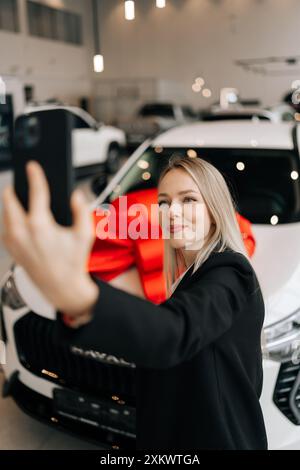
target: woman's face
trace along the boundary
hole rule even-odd
[[[164,239],[169,239],[172,247],[177,249],[196,250],[200,248],[211,227],[211,218],[200,191],[193,179],[185,170],[176,168],[169,171],[162,179],[159,185],[158,190],[159,220]]]

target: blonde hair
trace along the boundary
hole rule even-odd
[[[181,169],[187,172],[193,179],[197,185],[209,212],[212,224],[206,240],[197,254],[194,263],[193,273],[203,264],[213,251],[220,252],[224,251],[227,247],[237,252],[241,253],[249,259],[236,217],[236,204],[231,195],[229,189],[225,180],[221,173],[211,164],[200,158],[183,157],[180,155],[173,155],[166,166],[162,171],[159,177],[158,186],[165,175],[174,169]],[[168,240],[164,240],[164,264],[163,268],[164,272],[168,298],[172,292],[172,285],[178,277],[186,268],[181,249],[175,249],[171,247]]]

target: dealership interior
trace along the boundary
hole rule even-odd
[[[64,151],[70,155],[74,185],[81,190],[98,220],[97,208],[109,204],[116,206],[120,197],[129,194],[134,203],[154,204],[159,172],[173,155],[194,158],[200,157],[214,165],[226,177],[236,204],[237,220],[245,248],[260,284],[264,298],[265,314],[262,336],[263,385],[259,399],[266,427],[269,449],[300,450],[300,109],[299,0],[0,0],[0,196],[6,186],[16,184],[18,156],[34,159],[53,152],[62,157]],[[56,317],[55,308],[46,301],[25,271],[12,257],[4,242],[0,241],[1,306],[0,311],[0,450],[62,450],[134,449],[136,437],[135,415],[134,366],[109,352],[65,346],[57,341],[52,326]],[[98,235],[89,257],[89,271],[113,285],[115,279],[130,271],[129,283],[136,283],[144,299],[159,305],[164,299],[162,240],[150,240],[148,245],[134,240],[103,242]],[[0,230],[4,232],[3,201],[0,197]],[[61,179],[56,166],[53,178]]]

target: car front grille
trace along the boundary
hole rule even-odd
[[[291,362],[282,363],[279,371],[273,396],[273,401],[279,409],[290,421],[296,425],[300,425],[300,366]]]
[[[69,346],[59,343],[55,333],[55,322],[30,312],[16,322],[14,329],[16,345],[21,364],[32,373],[57,384],[82,393],[87,393],[98,398],[111,399],[112,396],[126,402],[128,405],[135,406],[136,391],[135,386],[135,368],[124,365],[107,364],[97,361],[97,357],[92,355],[87,357],[72,353]]]

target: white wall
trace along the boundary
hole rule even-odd
[[[80,96],[93,94],[97,97],[109,82],[114,87],[126,80],[134,85],[135,79],[140,86],[154,79],[181,85],[182,93],[178,93],[178,102],[190,102],[196,108],[203,107],[218,99],[219,89],[224,86],[236,86],[244,98],[258,97],[267,105],[278,101],[294,79],[300,78],[300,66],[285,68],[285,75],[274,77],[246,72],[234,65],[234,60],[261,57],[299,54],[300,0],[167,0],[167,7],[162,10],[155,8],[155,0],[136,0],[136,19],[130,22],[125,20],[123,0],[99,0],[101,41],[105,62],[104,74],[97,75],[92,72],[93,30],[91,0],[36,0],[49,5],[65,8],[83,15],[83,26],[84,44],[80,47],[28,36],[25,18],[25,0],[18,0],[21,13],[21,33],[16,34],[0,31],[0,74],[20,76],[24,83],[35,84],[37,100],[55,97],[75,104]],[[208,100],[190,90],[195,76],[204,77],[214,96]]]
[[[284,67],[284,75],[276,77],[266,76],[243,71],[234,64],[234,60],[262,57],[300,54],[299,46],[300,0],[167,0],[167,7],[162,10],[155,8],[155,0],[136,0],[136,20],[125,22],[123,2],[119,0],[102,0],[101,13],[101,39],[105,61],[105,70],[99,79],[112,79],[149,78],[154,77],[183,82],[186,95],[178,97],[178,101],[188,101],[197,108],[205,106],[218,98],[220,87],[229,86],[237,87],[245,98],[259,97],[266,105],[275,104],[290,87],[292,81],[300,76],[300,67]],[[204,76],[213,93],[210,101],[190,91],[195,76]],[[282,67],[273,66],[275,70]]]
[[[21,27],[21,33],[12,33],[0,31],[0,74],[18,76],[24,84],[35,84],[35,99],[42,100],[55,97],[76,105],[80,96],[90,96],[91,92],[92,56],[93,52],[91,0],[39,0],[39,2],[59,8],[64,8],[70,11],[81,14],[83,18],[83,37],[84,43],[81,47],[44,39],[36,38],[27,34],[27,25],[25,12],[26,6],[26,0],[18,0],[20,13]]]

